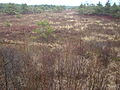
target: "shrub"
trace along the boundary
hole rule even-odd
[[[95,6],[92,6],[80,5],[79,9],[79,13],[82,14],[93,14],[95,12],[94,7]]]
[[[114,17],[120,17],[120,7],[116,5],[116,4],[115,2],[111,8],[111,15]]]
[[[39,38],[42,38],[47,41],[48,41],[49,38],[53,37],[53,34],[54,30],[51,26],[49,22],[45,20],[39,22],[36,24],[40,27],[36,29],[34,31],[32,31],[40,36],[37,37],[36,35],[37,39]],[[34,38],[35,38],[35,37],[34,36]]]
[[[28,13],[29,10],[27,4],[22,4],[21,7],[21,13],[24,14]]]
[[[9,3],[5,8],[5,13],[9,15],[14,15],[18,12],[17,9],[16,5],[11,3]]]
[[[9,21],[7,21],[4,23],[6,27],[11,27],[12,25],[13,24]]]
[[[103,5],[99,2],[95,8],[95,14],[102,15],[104,13],[104,9]]]
[[[17,13],[16,16],[16,18],[21,18],[23,16],[21,14]]]

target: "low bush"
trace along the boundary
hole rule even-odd
[[[45,41],[49,41],[50,38],[54,38],[53,34],[54,30],[48,21],[44,20],[39,22],[36,24],[40,27],[36,29],[34,31],[32,31],[38,35],[34,36],[33,35],[34,39],[40,39],[41,38]]]
[[[16,18],[21,18],[22,16],[22,15],[18,13],[17,15],[16,13]]]
[[[4,23],[6,27],[11,27],[12,25],[13,24],[9,21],[7,21]]]

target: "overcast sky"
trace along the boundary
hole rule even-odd
[[[52,5],[50,4],[55,5],[64,5],[77,6],[81,4],[82,3],[87,3],[85,2],[90,3],[94,3],[95,4],[99,2],[100,1],[101,1],[102,4],[104,4],[108,1],[107,0],[0,0],[0,3],[19,3],[17,4],[25,3],[29,5],[33,5],[37,4],[38,5],[43,4],[47,4]],[[120,0],[110,0],[113,2],[117,2]]]

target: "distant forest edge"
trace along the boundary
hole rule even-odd
[[[77,10],[79,13],[80,14],[95,15],[105,15],[114,17],[119,18],[120,18],[120,3],[119,5],[115,4],[117,3],[111,4],[110,0],[108,0],[105,5],[102,5],[100,1],[97,5],[93,4],[82,4],[79,6],[65,6],[49,5],[33,5],[21,4],[7,3],[9,4],[0,3],[0,13],[6,14],[9,15],[17,15],[22,14],[41,13],[45,11],[49,11],[60,12],[64,10],[68,9],[72,10],[73,9]]]
[[[90,14],[95,15],[105,15],[114,17],[119,18],[120,18],[120,1],[118,6],[115,2],[113,5],[112,5],[110,1],[111,0],[108,0],[104,6],[100,3],[102,2],[100,2],[96,5],[92,4],[88,5],[90,4],[81,4],[79,7],[79,13],[82,14],[87,14],[92,15]]]
[[[7,3],[9,4],[0,3],[0,13],[4,13],[9,15],[24,14],[39,13],[46,11],[61,11],[65,9],[65,6],[61,6],[51,5],[33,5],[21,4]]]

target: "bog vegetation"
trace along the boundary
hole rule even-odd
[[[101,3],[95,5],[91,5],[85,4],[78,7],[59,6],[49,5],[43,5],[11,4],[13,3],[5,4],[0,4],[0,90],[120,90],[120,18],[119,20],[120,14],[120,6],[115,4],[111,5],[109,0],[104,7]]]
[[[30,38],[33,38],[33,40],[40,39],[42,39],[42,41],[49,42],[51,42],[51,40],[49,39],[53,38],[52,40],[53,42],[54,37],[55,38],[53,34],[54,30],[48,21],[45,20],[37,22],[38,28],[32,31],[34,32],[32,33],[36,34]]]

